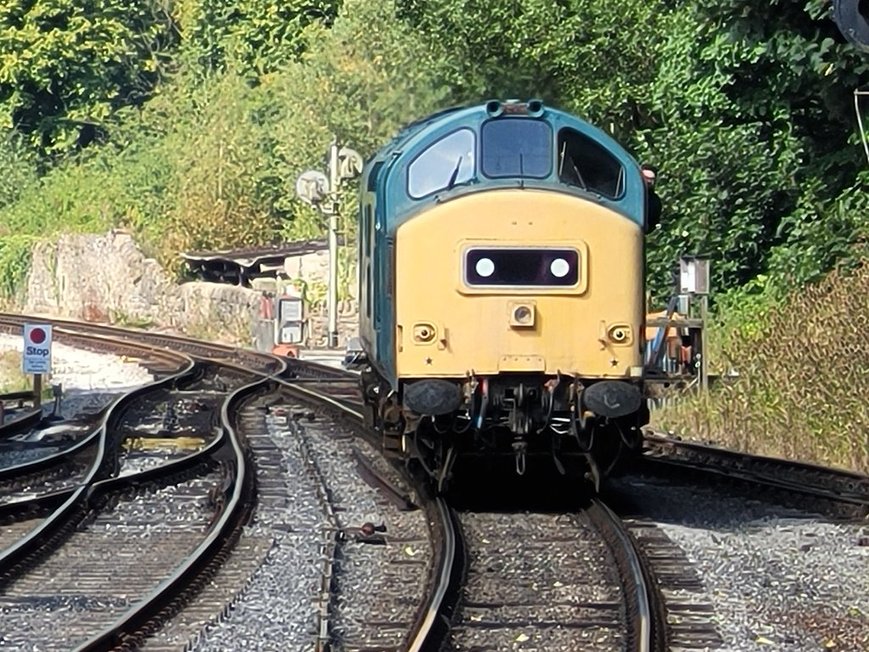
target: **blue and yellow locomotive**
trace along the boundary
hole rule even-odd
[[[644,254],[648,193],[639,164],[608,135],[580,119],[535,100],[490,103],[444,111],[410,125],[366,164],[361,181],[359,232],[360,365],[368,420],[382,432],[386,448],[419,460],[442,487],[457,455],[513,455],[518,473],[524,472],[527,455],[550,455],[561,472],[575,462],[598,479],[625,450],[637,447],[648,414],[643,396]]]

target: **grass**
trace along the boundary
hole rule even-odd
[[[693,395],[653,413],[652,426],[741,450],[869,472],[869,340],[865,331],[869,318],[869,262],[865,259],[853,272],[835,271],[823,281],[790,295],[777,310],[767,312],[758,331],[750,337],[728,338],[720,351],[727,365],[739,370],[739,381],[712,388],[707,395]]]
[[[31,379],[21,371],[21,352],[10,350],[8,351],[0,351],[0,394],[27,390],[31,388]]]

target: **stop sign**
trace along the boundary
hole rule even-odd
[[[52,330],[51,324],[25,324],[23,331],[24,336],[22,362],[23,371],[27,374],[43,374],[51,372]]]

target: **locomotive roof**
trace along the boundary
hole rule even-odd
[[[452,123],[459,125],[468,122],[470,118],[487,117],[490,108],[495,104],[505,107],[516,106],[525,107],[534,102],[539,104],[540,110],[529,115],[529,117],[546,117],[551,121],[556,120],[563,123],[568,123],[591,136],[615,152],[622,153],[627,157],[631,158],[621,145],[606,133],[590,123],[574,115],[554,107],[544,105],[540,100],[532,100],[525,104],[514,100],[503,102],[497,100],[490,100],[483,103],[450,107],[414,121],[402,128],[395,137],[373,155],[369,161],[369,165],[386,159],[401,152],[404,145],[412,139],[426,130]]]
[[[469,191],[468,187],[460,187],[423,199],[414,199],[407,196],[406,181],[399,181],[395,176],[396,165],[405,168],[420,151],[452,132],[465,128],[478,132],[487,122],[501,118],[517,118],[541,121],[549,124],[555,132],[567,127],[596,143],[618,161],[626,175],[626,190],[620,198],[602,197],[593,193],[584,193],[588,198],[603,203],[636,222],[642,223],[644,199],[640,189],[643,184],[638,163],[618,142],[599,128],[576,116],[556,108],[545,106],[539,99],[526,102],[491,100],[469,106],[452,107],[432,114],[407,125],[368,161],[363,172],[363,191],[384,190],[386,181],[389,189],[383,197],[390,204],[389,221],[392,228],[431,201],[437,201]],[[509,178],[495,179],[487,178],[484,183],[485,188],[505,187],[516,184],[515,180]],[[537,183],[539,187],[563,189],[562,184],[553,184],[550,180]],[[522,180],[522,187],[534,187],[536,180]]]

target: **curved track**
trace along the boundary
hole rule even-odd
[[[225,472],[220,483],[219,507],[205,537],[190,557],[176,563],[159,586],[127,608],[116,605],[123,612],[110,623],[89,623],[95,630],[76,649],[109,649],[142,643],[186,603],[218,561],[238,536],[238,529],[253,500],[250,488],[243,489],[252,479],[242,443],[229,421],[246,393],[267,386],[323,409],[338,410],[357,434],[361,434],[361,416],[352,409],[359,395],[354,376],[322,365],[293,362],[288,370],[283,361],[274,357],[162,335],[119,333],[110,327],[73,324],[65,321],[55,324],[56,339],[93,350],[118,352],[138,358],[164,356],[163,345],[183,350],[190,359],[203,359],[212,364],[222,364],[258,378],[223,405],[221,437],[198,453],[127,476],[118,476],[119,461],[107,462],[110,447],[106,431],[125,429],[112,421],[112,414],[136,412],[130,405],[136,396],[123,397],[108,410],[98,433],[93,433],[79,449],[98,448],[80,485],[33,498],[14,500],[18,514],[49,513],[29,535],[15,541],[4,558],[6,583],[22,578],[25,589],[40,584],[39,575],[27,580],[30,569],[39,567],[39,559],[55,559],[55,551],[63,548],[77,524],[89,519],[101,523],[100,509],[148,482],[165,485],[172,473],[177,477],[198,477],[216,465]],[[331,589],[341,537],[329,536],[322,547],[323,579],[316,648],[325,650],[335,637],[330,626],[336,607]],[[406,640],[426,638],[426,633],[438,625],[434,618],[442,596],[435,593],[427,604],[421,605],[418,614],[406,633]],[[450,522],[441,520],[448,512],[442,500],[436,498],[425,502],[435,536],[444,541],[453,537]],[[62,465],[70,456],[60,454],[31,467],[31,480],[39,479],[39,469]],[[164,362],[160,371],[164,376],[155,386],[177,387],[183,373],[191,373],[192,367],[178,374],[167,375],[169,365]],[[434,560],[433,565],[442,577],[453,564],[448,552],[438,549],[442,559]],[[332,510],[325,481],[321,477],[323,509]],[[15,331],[26,318],[6,320],[5,331]],[[69,630],[74,640],[89,630],[82,624]],[[15,469],[9,475],[20,479],[25,469]],[[156,569],[145,566],[142,572],[153,573]],[[315,455],[310,455],[311,465],[316,469]]]
[[[172,392],[183,382],[195,381],[195,364],[191,356],[159,348],[150,337],[144,344],[129,336],[121,339],[92,334],[90,325],[80,325],[77,332],[69,326],[55,329],[57,339],[85,348],[120,352],[149,360],[162,359],[163,378],[121,397],[104,412],[96,430],[71,449],[4,472],[11,482],[21,483],[69,463],[70,458],[87,450],[85,472],[70,487],[50,489],[35,497],[13,500],[3,507],[6,519],[21,520],[20,515],[39,515],[22,521],[30,530],[0,551],[0,577],[6,596],[15,603],[17,593],[38,590],[57,579],[57,564],[85,577],[111,578],[112,555],[102,562],[98,552],[107,545],[118,555],[125,546],[139,546],[123,536],[123,521],[103,516],[119,512],[119,507],[146,489],[152,491],[178,483],[193,482],[216,507],[204,536],[191,527],[190,534],[199,541],[192,553],[188,550],[174,563],[172,553],[161,555],[160,563],[139,565],[140,579],[152,577],[156,588],[129,604],[130,596],[108,609],[102,600],[108,586],[80,581],[79,602],[100,604],[99,617],[83,619],[66,633],[79,649],[105,649],[143,639],[156,628],[155,614],[168,614],[183,594],[232,541],[251,506],[253,484],[245,449],[235,431],[234,414],[247,397],[264,386],[268,374],[285,370],[282,361],[270,356],[243,353],[234,359],[258,359],[255,372],[238,366],[223,346],[206,357],[209,365],[219,364],[233,371],[236,388],[222,387],[229,393],[220,410],[220,432],[203,450],[127,475],[121,475],[125,422],[136,418],[134,405],[162,390]],[[24,319],[3,319],[2,328],[15,330]],[[88,535],[103,520],[107,530]],[[201,354],[208,346],[200,344],[194,347]],[[48,635],[64,635],[56,629]]]
[[[824,467],[813,464],[750,454],[651,433],[645,436],[642,463],[654,469],[660,469],[666,472],[695,472],[703,475],[744,482],[749,484],[817,498],[852,507],[856,514],[869,514],[869,476],[848,470]]]
[[[340,437],[365,439],[379,451],[379,437],[363,427],[357,376],[329,367],[160,334],[130,332],[105,326],[80,325],[63,320],[41,320],[55,322],[57,339],[85,348],[125,353],[156,367],[161,379],[116,401],[73,446],[41,461],[0,472],[0,495],[7,494],[7,504],[0,504],[0,520],[16,521],[28,535],[6,533],[0,543],[15,538],[0,554],[0,581],[7,589],[19,580],[31,587],[40,583],[34,563],[61,548],[81,523],[94,522],[114,528],[121,523],[102,516],[130,496],[184,482],[191,490],[206,491],[214,509],[206,528],[186,540],[189,550],[150,572],[161,578],[129,604],[117,604],[116,616],[75,630],[77,650],[94,650],[140,645],[190,602],[227,558],[254,506],[254,484],[250,448],[240,414],[249,401],[303,403],[341,428]],[[494,641],[539,643],[542,649],[661,650],[667,646],[666,617],[652,574],[628,529],[608,507],[596,499],[570,511],[525,513],[454,510],[447,498],[430,496],[417,483],[417,501],[425,510],[434,553],[426,565],[429,582],[410,622],[387,622],[401,633],[402,644],[382,649],[471,649]],[[125,456],[120,443],[137,430],[122,423],[153,410],[140,401],[157,390],[177,393],[205,365],[225,370],[210,379],[209,390],[221,395],[218,433],[195,452],[121,475]],[[864,476],[749,456],[648,435],[643,462],[663,468],[692,469],[865,506],[869,480]],[[340,507],[313,439],[302,445],[329,526],[323,530],[315,648],[323,650],[346,643],[346,625],[337,626],[346,608],[337,595],[348,533],[339,524]],[[27,318],[0,315],[0,330],[15,331]],[[392,500],[407,507],[414,500],[393,490]],[[25,488],[41,485],[38,495],[24,496]],[[393,609],[387,597],[378,607],[386,613]],[[381,489],[389,494],[388,482],[380,482]],[[308,435],[296,428],[300,441]]]

